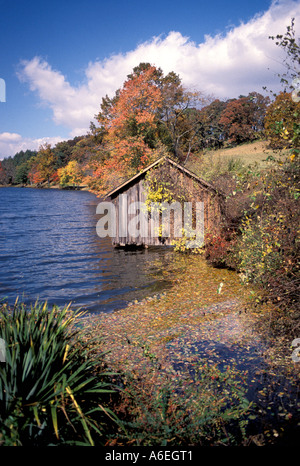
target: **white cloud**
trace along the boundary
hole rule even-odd
[[[54,123],[69,128],[71,137],[83,134],[88,130],[90,122],[99,110],[102,97],[106,95],[112,96],[123,83],[129,73],[141,62],[149,62],[160,68],[166,73],[173,71],[179,74],[185,86],[199,89],[220,98],[236,97],[241,94],[247,94],[252,91],[263,92],[264,85],[273,90],[277,90],[279,85],[276,73],[282,71],[282,57],[280,49],[267,37],[284,32],[294,16],[296,20],[296,28],[300,28],[300,2],[291,0],[273,1],[268,11],[255,17],[247,23],[242,23],[223,35],[207,36],[203,43],[197,44],[188,37],[184,37],[180,32],[173,31],[164,37],[155,37],[124,54],[116,54],[102,61],[90,62],[85,72],[85,81],[76,87],[71,85],[60,71],[53,70],[50,64],[39,57],[35,57],[31,60],[22,62],[22,69],[18,76],[23,82],[27,82],[31,90],[37,93],[39,100],[52,109]]]
[[[15,155],[18,151],[34,150],[38,150],[40,146],[47,143],[53,146],[64,139],[60,137],[48,137],[32,139],[30,138],[23,138],[20,134],[14,133],[4,132],[0,134],[0,160],[6,157]]]
[[[8,143],[12,143],[19,142],[21,139],[21,135],[15,133],[4,132],[0,134],[0,142]]]

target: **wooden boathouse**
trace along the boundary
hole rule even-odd
[[[138,246],[169,246],[175,240],[183,236],[180,228],[180,234],[176,236],[177,229],[173,229],[176,221],[173,206],[179,206],[178,202],[174,203],[174,198],[170,203],[170,219],[171,227],[165,228],[162,211],[160,214],[160,228],[153,229],[152,223],[153,219],[153,213],[142,207],[139,211],[135,207],[146,206],[149,193],[149,184],[155,180],[161,180],[170,192],[176,193],[178,199],[184,199],[193,208],[193,219],[195,215],[195,206],[200,206],[202,210],[202,222],[201,226],[204,236],[208,232],[217,232],[221,221],[222,203],[223,196],[209,183],[201,179],[180,164],[167,157],[162,157],[128,180],[108,193],[105,198],[115,205],[116,222],[112,242],[115,247]],[[142,218],[143,228],[139,225],[140,230],[132,232],[129,227],[138,211]],[[179,222],[183,221],[184,217],[181,210]],[[167,236],[164,232],[169,231]]]

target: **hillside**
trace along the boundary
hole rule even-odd
[[[242,144],[235,147],[221,148],[223,149],[207,151],[206,154],[215,157],[225,158],[227,159],[236,158],[240,159],[243,163],[247,164],[251,164],[256,163],[265,165],[265,161],[268,156],[272,156],[277,157],[278,152],[268,148],[268,142],[259,140],[251,143]]]
[[[209,172],[216,172],[227,171],[230,164],[249,166],[247,165],[255,166],[259,169],[264,169],[268,167],[267,157],[273,157],[276,159],[284,154],[284,152],[280,152],[268,148],[268,141],[259,140],[257,141],[238,145],[234,147],[227,147],[215,150],[205,150],[200,158],[198,154],[197,156],[191,157],[186,166],[192,171],[200,175]]]

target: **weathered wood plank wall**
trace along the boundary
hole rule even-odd
[[[141,214],[145,216],[147,224],[145,227],[146,235],[135,237],[131,234],[128,226],[134,217],[136,219],[137,211],[128,214],[128,207],[134,203],[145,203],[147,194],[145,182],[146,173],[139,178],[135,179],[116,192],[111,198],[116,208],[117,221],[116,230],[116,236],[112,239],[114,246],[138,245],[151,246],[166,245],[170,245],[174,237],[173,231],[174,221],[174,216],[171,211],[171,235],[167,238],[161,238],[157,231],[152,231],[150,222],[151,220],[146,211]],[[173,166],[169,166],[170,174],[170,181],[178,187],[181,185],[189,194],[189,202],[204,202],[204,234],[209,231],[214,232],[219,231],[221,216],[221,208],[220,199],[217,193],[185,173]],[[127,206],[122,204],[126,198]],[[156,167],[156,170],[161,169]]]

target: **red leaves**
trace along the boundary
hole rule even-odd
[[[151,66],[139,74],[133,74],[131,78],[126,81],[120,91],[117,99],[111,108],[111,112],[106,119],[102,120],[105,128],[108,132],[109,139],[129,136],[133,136],[133,128],[138,133],[142,132],[147,126],[153,126],[156,112],[162,101],[162,97],[160,89],[155,83],[156,68]]]
[[[233,245],[234,240],[226,237],[224,234],[217,235],[207,234],[205,242],[205,255],[207,260],[211,263],[216,266],[224,266],[228,259],[228,254]]]
[[[49,182],[52,178],[56,170],[56,158],[53,153],[50,145],[46,144],[45,146],[41,146],[37,155],[30,160],[30,165],[31,167],[29,172],[28,177],[31,183],[38,184],[47,181]]]
[[[5,170],[1,163],[1,160],[0,162],[0,183],[1,185],[4,181],[5,183]]]
[[[119,92],[117,98],[110,102],[109,110],[99,115],[98,120],[103,125],[105,132],[105,141],[109,149],[107,159],[94,171],[94,177],[101,177],[101,185],[100,189],[101,193],[108,191],[111,187],[117,184],[121,179],[129,177],[150,163],[153,150],[149,145],[149,140],[151,140],[151,134],[154,133],[155,121],[158,109],[162,101],[161,91],[156,82],[156,77],[157,71],[155,67],[150,66],[143,70],[134,72],[124,84],[122,89]]]
[[[37,167],[32,167],[29,172],[28,175],[28,177],[31,183],[36,184],[42,183],[44,180],[44,178],[41,173]]]
[[[219,121],[220,125],[223,125],[226,135],[230,142],[237,143],[237,144],[255,139],[257,136],[257,132],[261,130],[265,112],[268,101],[267,99],[256,93],[252,93],[247,97],[243,97],[230,101],[223,112]]]

